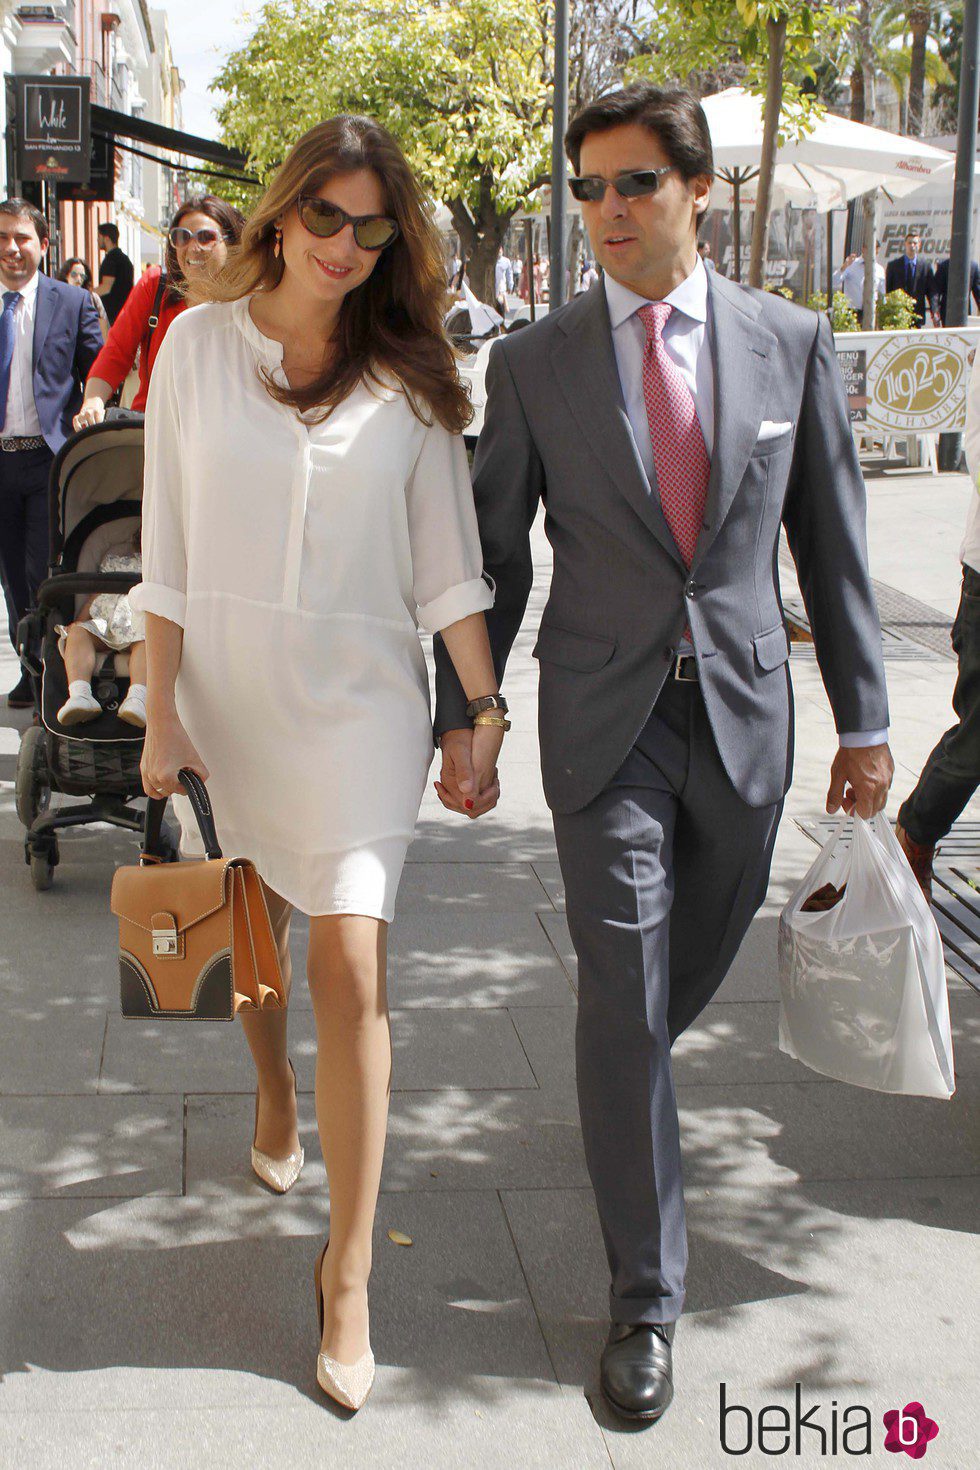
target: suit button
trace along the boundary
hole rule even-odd
[[[696,594],[696,585],[692,582],[687,584],[684,590],[686,598],[693,599]]]

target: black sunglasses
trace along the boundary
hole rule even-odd
[[[624,172],[609,181],[597,176],[571,177],[568,182],[573,197],[580,202],[601,202],[608,187],[612,187],[622,198],[646,197],[655,194],[660,187],[661,177],[673,169],[673,164],[657,168]]]
[[[339,207],[317,196],[300,195],[297,201],[297,212],[302,223],[309,232],[319,238],[329,238],[337,234],[348,224],[352,226],[354,239],[359,248],[370,251],[381,251],[394,242],[399,233],[397,220],[380,215],[351,216]]]

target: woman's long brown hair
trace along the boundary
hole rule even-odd
[[[239,246],[230,249],[227,264],[217,276],[194,281],[190,301],[234,302],[258,290],[272,290],[282,278],[283,261],[273,256],[275,221],[293,207],[300,194],[317,192],[334,175],[370,168],[382,184],[385,212],[398,220],[399,236],[380,256],[369,278],[342,299],[335,342],[337,351],[317,379],[305,387],[293,389],[265,375],[267,389],[275,399],[301,412],[322,407],[324,419],[363,380],[382,385],[389,374],[402,384],[415,415],[427,423],[426,409],[451,432],[461,432],[473,417],[469,394],[459,378],[455,354],[443,325],[448,290],[439,238],[414,175],[394,138],[374,120],[354,115],[342,115],[312,127],[293,147],[246,223]]]

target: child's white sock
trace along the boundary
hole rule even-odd
[[[93,698],[92,693],[91,686],[89,681],[80,679],[69,682],[69,697],[74,698],[78,697],[85,698]]]

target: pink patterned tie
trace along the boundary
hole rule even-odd
[[[704,515],[710,468],[710,462],[693,397],[680,371],[665,349],[662,333],[673,307],[665,302],[651,302],[637,312],[646,332],[646,342],[643,360],[643,388],[661,504],[665,518],[686,566],[690,568]]]

